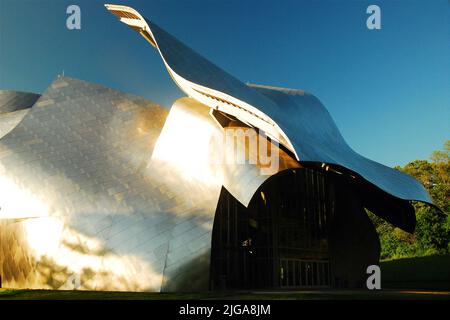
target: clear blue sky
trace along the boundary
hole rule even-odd
[[[372,159],[388,165],[404,164],[413,159],[427,158],[433,150],[440,148],[446,139],[450,139],[450,4],[449,0],[435,1],[328,1],[202,0],[151,0],[147,1],[118,1],[113,3],[130,5],[209,59],[241,80],[256,83],[304,89],[318,96],[329,110],[347,141],[355,150]],[[9,89],[42,92],[63,69],[66,75],[101,84],[142,96],[168,107],[183,94],[172,82],[155,50],[136,33],[119,22],[103,8],[103,1],[23,0],[0,0],[0,89]],[[366,29],[366,9],[371,3],[381,6],[382,29],[373,31]],[[81,6],[81,30],[70,31],[66,27],[66,7],[72,3]]]

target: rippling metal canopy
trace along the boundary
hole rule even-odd
[[[36,101],[40,96],[39,94],[25,92],[6,90],[0,90],[0,114],[26,109],[31,107]]]
[[[346,168],[382,190],[399,199],[423,201],[431,205],[432,201],[423,186],[410,176],[361,156],[350,148],[343,138],[327,110],[316,97],[303,91],[252,85],[248,86],[207,60],[130,7],[106,4],[106,8],[118,17],[124,23],[136,30],[158,50],[170,74],[174,80],[185,93],[210,107],[235,116],[240,120],[260,129],[291,151],[300,162],[314,162],[340,166]]]
[[[31,107],[36,101],[40,96],[39,94],[7,90],[0,90],[0,138],[1,138],[11,131],[23,118],[28,112]]]

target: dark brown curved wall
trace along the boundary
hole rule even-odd
[[[335,190],[337,199],[335,213],[331,225],[329,236],[330,260],[333,272],[334,284],[335,287],[350,288],[364,288],[367,277],[366,270],[369,265],[378,265],[380,254],[380,244],[378,235],[359,198],[354,186],[350,185],[344,179],[340,179]]]

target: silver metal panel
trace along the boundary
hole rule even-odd
[[[293,142],[302,162],[320,162],[342,166],[360,175],[366,180],[394,196],[406,200],[418,200],[432,204],[431,199],[422,184],[411,176],[366,158],[357,153],[347,144],[326,108],[315,96],[300,90],[287,90],[282,88],[258,86],[251,87],[279,105],[285,112],[287,116],[283,118],[283,128]]]
[[[36,101],[40,96],[39,94],[24,92],[5,90],[0,90],[0,139],[12,130],[23,118],[27,113],[29,109]]]
[[[250,164],[248,160],[250,155],[248,145],[235,144],[236,150],[243,153],[244,163],[226,162],[224,158],[230,152],[231,145],[224,145],[224,135],[226,131],[211,116],[209,107],[189,98],[181,98],[174,103],[155,147],[149,167],[152,177],[157,177],[155,187],[168,195],[169,201],[164,204],[164,210],[176,218],[175,227],[171,229],[166,263],[165,264],[162,291],[203,290],[208,289],[212,228],[221,188],[225,186],[238,200],[248,204],[255,192],[270,175],[261,171],[261,163]],[[274,146],[273,153],[280,152],[281,163],[271,175],[283,170],[299,166],[297,162]],[[232,135],[235,130],[246,128],[230,128]],[[266,136],[258,138],[267,142]]]
[[[165,200],[160,202],[161,210],[171,217],[171,227],[166,232],[167,237],[166,246],[167,253],[164,263],[164,276],[161,287],[161,291],[185,291],[208,290],[209,282],[209,262],[212,229],[215,211],[222,185],[220,172],[211,160],[214,154],[214,146],[211,146],[211,137],[219,130],[209,114],[209,108],[187,98],[182,98],[174,103],[156,144],[152,157],[147,169],[150,176],[155,177],[152,181],[152,187],[163,195]]]
[[[147,25],[153,38],[149,40],[159,51],[170,72],[190,82],[225,94],[251,105],[270,117],[282,130],[291,142],[300,161],[325,163],[339,165],[353,171],[382,190],[398,198],[406,200],[415,200],[432,203],[431,199],[424,188],[418,181],[407,175],[363,157],[352,150],[343,139],[329,113],[316,97],[310,94],[281,89],[247,86],[185,45],[151,21],[145,19]],[[139,15],[135,10],[122,6],[123,10],[129,10]],[[130,20],[121,20],[128,24]],[[119,5],[115,10],[122,10]],[[108,11],[112,9],[107,5]]]
[[[267,161],[261,162],[256,148],[252,148],[248,142],[242,139],[236,139],[234,146],[224,145],[224,152],[228,154],[235,154],[236,158],[245,159],[245,163],[229,162],[224,162],[222,170],[223,180],[223,186],[239,201],[244,205],[248,206],[258,188],[269,178],[274,175],[285,170],[302,167],[290,154],[287,153],[277,145],[268,141],[266,137],[258,133],[254,143],[259,144],[261,139],[267,143],[267,150],[270,150],[272,155],[276,155],[277,159],[276,163],[269,163],[275,160],[268,158]],[[253,130],[249,128],[235,127],[237,128],[227,128],[235,137],[240,135],[234,132],[241,130]],[[258,159],[257,163],[251,163],[250,158]]]
[[[269,176],[261,176],[260,165],[225,163],[217,155],[227,153],[222,143],[224,130],[211,115],[209,107],[189,98],[182,98],[175,102],[170,112],[146,100],[83,81],[62,77],[53,83],[16,127],[0,141],[0,202],[1,256],[0,271],[5,287],[70,289],[77,285],[79,289],[103,290],[156,291],[208,290],[212,225],[221,189],[224,184],[242,202],[249,202],[254,192]],[[285,169],[299,166],[289,155],[283,153],[280,168]],[[241,146],[236,149],[246,153],[247,148]]]
[[[155,25],[149,22],[154,37],[166,63],[180,76],[188,80],[227,94],[258,108],[271,117],[288,135],[300,160],[300,164],[288,151],[267,140],[260,132],[256,140],[266,142],[279,157],[279,166],[271,174],[262,174],[263,163],[247,163],[254,150],[248,147],[245,141],[231,147],[222,143],[224,133],[252,130],[246,123],[224,129],[211,114],[210,106],[190,98],[178,99],[169,111],[146,100],[97,85],[64,77],[58,78],[19,120],[1,121],[29,103],[3,98],[4,114],[0,116],[0,130],[9,131],[0,141],[0,270],[5,286],[16,287],[70,289],[79,285],[79,289],[146,291],[206,290],[208,286],[212,226],[221,188],[225,188],[246,206],[258,188],[272,175],[290,168],[298,168],[304,162],[318,162],[342,166],[359,174],[366,180],[398,198],[432,202],[423,187],[410,177],[360,156],[346,144],[326,109],[315,97],[300,91],[258,86],[249,87],[206,60]],[[234,150],[245,159],[244,163],[224,162],[218,155],[230,154]]]
[[[11,112],[24,109],[30,108],[40,96],[39,94],[25,92],[6,90],[0,90],[0,114]]]
[[[161,53],[167,64],[181,77],[192,82],[230,95],[242,101],[248,102],[270,116],[277,122],[285,116],[283,111],[279,106],[269,99],[253,90],[236,78],[200,55],[151,21],[146,19]],[[275,116],[279,115],[280,119]]]
[[[18,123],[22,120],[24,116],[28,113],[29,109],[25,109],[23,110],[19,110],[17,111],[0,114],[0,139],[8,133],[17,126]]]
[[[69,289],[79,285],[79,289],[144,291],[160,291],[171,229],[175,226],[177,217],[162,209],[162,203],[170,200],[169,196],[153,187],[156,183],[147,168],[156,141],[167,115],[167,110],[146,100],[82,81],[66,78],[58,78],[36,103],[16,128],[0,140],[0,243],[1,255],[0,270],[4,287]]]

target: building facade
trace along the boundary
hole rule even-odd
[[[411,201],[432,203],[423,186],[411,177],[363,157],[349,147],[326,109],[316,97],[301,90],[244,84],[198,54],[130,7],[106,4],[108,10],[141,35],[158,51],[170,75],[187,97],[176,100],[169,110],[142,98],[83,81],[59,76],[42,95],[0,92],[0,271],[4,287],[103,290],[156,291],[195,291],[258,288],[360,287],[365,283],[367,265],[378,264],[380,249],[378,236],[367,214],[366,209],[408,232],[414,232],[415,216]]]

